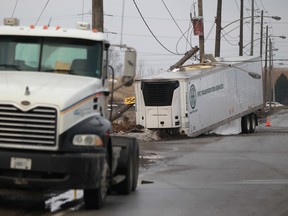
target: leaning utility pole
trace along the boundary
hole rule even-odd
[[[204,38],[204,24],[203,22],[203,27],[202,31],[203,30],[202,34],[199,35],[199,41],[200,57],[200,63],[203,63],[204,59],[204,41],[205,43]],[[198,15],[199,17],[203,17],[203,5],[202,0],[198,0]]]
[[[217,7],[217,15],[215,21],[216,25],[216,29],[215,46],[215,57],[220,57],[221,40],[221,34],[222,26],[221,28],[222,12],[222,0],[218,0]]]
[[[103,0],[92,0],[92,27],[93,29],[97,29],[100,32],[104,32],[103,19]]]

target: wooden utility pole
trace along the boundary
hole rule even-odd
[[[244,7],[244,0],[241,0],[240,11],[240,28],[239,43],[239,56],[243,56],[243,23]]]
[[[222,0],[218,0],[217,7],[217,14],[215,22],[216,22],[216,28],[215,45],[215,57],[220,57],[221,40],[221,34],[222,26],[221,28],[222,12]]]
[[[204,54],[205,52],[204,41],[205,43],[204,38],[204,21],[203,24],[203,30],[202,34],[199,35],[199,41],[200,57],[200,63],[203,63],[204,59]],[[203,5],[202,0],[198,0],[198,15],[199,17],[203,17]]]
[[[266,34],[265,51],[265,56],[264,73],[263,82],[264,84],[263,83],[264,95],[264,105],[267,101],[267,88],[268,72],[268,26],[266,26]]]
[[[253,56],[254,55],[253,50],[254,52],[254,0],[252,0],[251,16],[251,43],[250,56]]]
[[[260,35],[260,55],[262,60],[263,50],[263,26],[264,28],[263,23],[263,15],[264,13],[262,9],[261,12],[261,20]]]
[[[97,29],[100,32],[104,32],[103,19],[103,0],[92,0],[92,27],[93,29]]]
[[[272,84],[273,79],[272,74],[272,66],[273,68],[272,58],[273,54],[272,56],[272,41],[270,37],[269,39],[269,71],[268,69],[269,73],[269,84],[268,93],[268,97],[270,104],[270,110],[271,108],[271,102],[273,99],[272,97],[273,93],[273,89],[272,85],[274,85],[274,81]]]

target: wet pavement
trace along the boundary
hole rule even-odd
[[[6,196],[0,196],[0,215],[12,216],[17,215],[69,215],[126,216],[145,216],[158,215],[173,216],[177,215],[190,216],[232,216],[252,215],[257,216],[283,216],[288,215],[288,135],[288,112],[280,112],[271,117],[271,127],[266,127],[264,122],[258,129],[255,134],[228,136],[203,136],[195,138],[178,137],[168,138],[164,141],[146,142],[140,143],[140,162],[139,185],[136,191],[128,196],[111,195],[107,197],[106,203],[103,209],[99,211],[87,211],[83,205],[81,191],[70,191],[47,200],[45,207],[41,199],[36,197],[28,198],[10,194]]]

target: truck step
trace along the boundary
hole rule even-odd
[[[124,181],[126,177],[124,176],[126,175],[118,175],[114,177],[112,181],[112,185],[118,184],[123,181]]]

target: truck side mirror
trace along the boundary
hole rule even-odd
[[[126,86],[130,86],[133,84],[136,72],[136,56],[137,58],[136,50],[130,48],[125,51],[125,55],[124,70],[122,79],[122,83]]]

